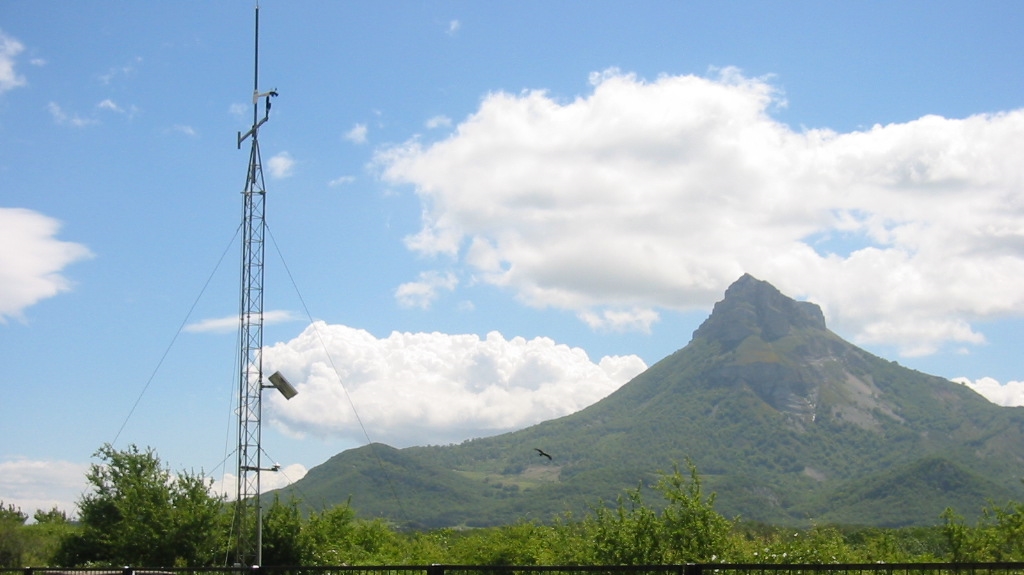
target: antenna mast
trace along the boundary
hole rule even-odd
[[[237,493],[234,532],[237,536],[236,564],[244,566],[259,566],[262,562],[262,515],[260,501],[260,472],[276,470],[276,466],[265,470],[261,464],[261,429],[263,374],[262,370],[265,207],[265,188],[258,141],[258,130],[269,118],[272,97],[277,97],[277,91],[259,93],[259,7],[257,3],[255,14],[255,43],[253,103],[253,125],[246,134],[238,133],[237,144],[239,150],[246,139],[251,139],[250,162],[243,197],[240,311],[239,399]],[[257,116],[260,98],[265,98],[263,119]]]

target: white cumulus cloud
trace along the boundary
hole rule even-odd
[[[59,240],[55,237],[61,225],[57,220],[28,209],[0,207],[0,324],[8,319],[21,317],[23,310],[40,301],[71,289],[72,283],[60,273],[70,264],[92,256],[90,251],[81,244]]]
[[[285,150],[271,157],[268,161],[268,166],[271,177],[279,179],[288,177],[292,175],[295,164],[293,157]]]
[[[367,141],[368,133],[368,127],[364,124],[357,124],[346,133],[345,132],[344,138],[354,143],[359,144],[365,143]]]
[[[959,377],[952,380],[973,390],[993,403],[1001,406],[1012,407],[1024,406],[1024,381],[1009,381],[1005,385],[990,377],[984,377],[975,381],[964,377]]]
[[[396,300],[404,307],[416,307],[427,310],[437,298],[440,290],[453,291],[458,284],[458,278],[451,272],[443,273],[435,271],[421,272],[417,281],[401,284],[395,291]]]
[[[596,328],[649,329],[658,309],[708,309],[744,271],[771,282],[786,293],[821,304],[831,325],[861,343],[896,344],[907,356],[934,353],[945,343],[976,344],[985,341],[976,321],[1024,313],[1024,294],[1017,281],[1024,275],[1024,168],[1015,151],[1024,147],[1024,109],[955,119],[932,116],[846,133],[823,129],[793,130],[770,115],[784,101],[773,84],[728,68],[715,77],[663,76],[651,82],[613,70],[592,76],[592,92],[568,101],[540,91],[490,94],[447,138],[430,144],[418,138],[378,152],[376,160],[387,183],[412,186],[425,206],[421,229],[405,240],[409,249],[422,255],[447,258],[455,271],[511,290],[530,305],[571,310]]]
[[[607,356],[594,364],[583,350],[558,344],[547,338],[524,339],[518,336],[508,340],[495,331],[486,336],[431,333],[393,333],[384,339],[351,327],[315,322],[293,339],[264,349],[263,359],[266,372],[281,371],[299,391],[290,402],[271,394],[267,409],[274,424],[291,433],[365,441],[360,420],[371,440],[399,446],[446,443],[513,430],[578,411],[604,397],[647,368],[637,356]]]
[[[24,77],[16,72],[16,57],[24,50],[24,46],[16,39],[6,35],[1,29],[0,32],[0,94],[15,88],[26,85],[26,81]]]

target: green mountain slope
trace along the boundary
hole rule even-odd
[[[687,346],[659,362],[603,400],[579,412],[515,432],[453,445],[401,449],[376,446],[347,451],[317,467],[290,489],[315,506],[351,501],[357,512],[415,526],[484,525],[507,523],[523,517],[546,520],[565,511],[582,512],[602,499],[606,501],[686,459],[692,459],[717,497],[716,505],[724,515],[775,523],[837,522],[876,525],[935,524],[947,504],[966,517],[973,517],[987,501],[1024,496],[1019,478],[1024,457],[1024,409],[997,407],[964,386],[908,369],[865,352],[828,331],[818,306],[786,297],[771,285],[746,275],[732,285]],[[926,486],[941,486],[931,498],[922,495]],[[553,459],[540,458],[533,448],[543,448]]]
[[[908,464],[868,478],[851,480],[831,490],[829,500],[817,502],[817,507],[826,510],[818,519],[827,522],[837,518],[846,523],[868,523],[881,526],[903,526],[908,516],[938,517],[946,507],[978,509],[977,502],[991,499],[1003,502],[1013,496],[1009,490],[940,456],[932,456],[917,460]]]

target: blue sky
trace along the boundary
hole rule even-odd
[[[822,308],[833,331],[869,350],[919,370],[967,382],[999,404],[1021,404],[1024,253],[1024,39],[1024,8],[1015,2],[294,2],[262,3],[260,89],[280,92],[260,139],[267,192],[266,369],[283,371],[300,391],[294,401],[266,398],[264,450],[286,470],[275,481],[293,480],[332,455],[370,440],[400,445],[453,442],[513,429],[581,409],[686,343],[730,283],[746,271]],[[251,124],[253,2],[6,2],[0,3],[0,359],[4,367],[0,499],[26,509],[73,508],[92,455],[102,444],[152,446],[172,469],[201,469],[220,481],[232,482],[237,368],[238,227],[249,152],[234,141]]]

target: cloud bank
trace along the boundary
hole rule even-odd
[[[71,282],[61,274],[64,268],[77,261],[90,257],[91,253],[84,245],[55,239],[61,224],[56,220],[32,210],[0,207],[0,323],[6,322],[7,318],[21,318],[23,310],[44,299],[54,296],[71,288]]]
[[[772,110],[786,103],[771,83],[727,68],[716,77],[665,76],[649,82],[614,70],[592,76],[592,93],[564,102],[542,91],[491,94],[447,139],[426,145],[419,138],[378,152],[376,162],[386,183],[411,186],[423,203],[422,228],[405,240],[410,251],[442,260],[444,270],[509,289],[528,305],[572,310],[594,328],[646,330],[658,319],[658,309],[707,309],[744,271],[769,281],[786,293],[820,303],[831,324],[857,342],[894,344],[906,355],[930,354],[947,344],[980,344],[985,339],[972,325],[973,321],[1024,313],[1024,294],[1017,284],[1024,270],[1024,168],[1015,151],[1024,146],[1024,110],[954,119],[933,116],[846,133],[822,129],[795,130],[771,117]]]
[[[30,517],[38,510],[49,511],[55,507],[65,512],[70,517],[77,515],[76,506],[81,496],[88,488],[86,473],[89,468],[88,464],[81,464],[62,461],[46,461],[23,459],[16,459],[7,461],[0,461],[0,494],[5,505],[14,505]]]
[[[366,438],[399,446],[446,443],[518,429],[579,410],[601,399],[647,368],[637,356],[608,356],[595,363],[580,349],[558,344],[547,338],[526,339],[517,337],[508,340],[495,331],[485,336],[395,332],[381,339],[365,331],[316,321],[294,339],[263,349],[264,371],[280,371],[294,384],[299,394],[289,402],[274,394],[268,395],[268,419],[288,433],[366,442]]]
[[[516,430],[573,413],[605,397],[648,368],[638,356],[609,356],[593,363],[583,350],[556,343],[549,338],[505,338],[495,331],[484,336],[394,332],[383,339],[352,327],[315,322],[293,339],[263,349],[264,372],[281,371],[300,392],[290,401],[272,392],[266,396],[267,421],[288,435],[348,440],[363,445],[369,440],[399,446],[444,444]],[[1004,385],[989,377],[976,380],[956,378],[952,381],[965,385],[999,406],[1024,406],[1024,382],[1012,381]]]
[[[959,377],[952,380],[968,387],[984,397],[994,404],[1009,407],[1015,407],[1024,406],[1024,381],[1011,381],[1003,384],[992,378],[986,377],[976,380],[972,380],[963,377]]]

